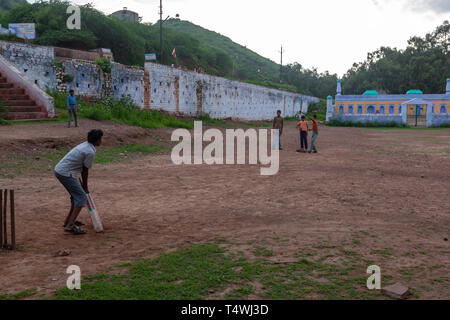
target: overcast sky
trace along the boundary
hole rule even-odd
[[[416,35],[422,36],[433,30],[445,20],[450,20],[450,0],[275,0],[163,0],[164,19],[168,15],[174,17],[178,12],[182,20],[187,20],[226,36],[263,56],[279,62],[281,45],[285,48],[284,63],[298,62],[307,67],[317,67],[320,72],[327,70],[341,76],[356,62],[364,61],[368,52],[373,51],[382,46],[405,48],[410,37]],[[145,22],[156,22],[159,18],[159,0],[72,0],[71,3],[82,4],[91,3],[98,9],[108,14],[121,9],[125,6],[130,10],[138,12]]]

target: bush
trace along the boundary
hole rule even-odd
[[[54,66],[57,68],[63,69],[61,68],[63,68],[63,64],[59,61],[55,60],[54,62]]]
[[[12,33],[8,34],[0,34],[0,40],[5,41],[11,41],[20,42],[24,42],[24,40],[20,38],[18,38],[15,34],[11,34]]]
[[[99,66],[105,74],[106,73],[111,73],[111,62],[108,58],[102,57],[104,58],[99,58],[95,60],[95,64]]]
[[[66,83],[72,83],[74,79],[73,76],[66,74],[63,77],[63,82]]]
[[[0,125],[6,125],[10,123],[6,120],[6,118],[8,114],[8,107],[4,106],[0,101]]]
[[[48,30],[37,39],[35,43],[46,46],[55,46],[75,49],[84,50],[88,50],[96,48],[97,39],[95,35],[90,31],[78,30]]]
[[[404,128],[408,127],[408,124],[398,123],[394,121],[388,122],[360,122],[347,120],[347,121],[337,118],[332,118],[331,120],[327,122],[328,127],[329,126],[336,127],[360,127],[365,128],[363,127],[374,128],[379,128],[386,127],[391,128],[393,127]]]
[[[435,128],[450,128],[450,122],[446,123],[443,123],[439,125],[435,125],[431,127]]]
[[[109,97],[100,102],[86,103],[82,101],[78,101],[78,116],[97,121],[111,121],[128,125],[146,128],[183,128],[190,129],[194,127],[190,121],[179,120],[174,117],[167,115],[155,110],[143,110],[134,105],[132,99],[128,96],[122,96],[119,100]],[[58,92],[51,93],[54,99],[55,108],[62,110],[67,110],[67,94]],[[61,116],[66,118],[66,115]]]

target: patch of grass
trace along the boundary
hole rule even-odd
[[[111,121],[128,125],[151,129],[160,128],[181,128],[190,129],[194,127],[191,121],[179,120],[172,116],[167,115],[155,110],[144,110],[135,106],[129,96],[123,96],[118,100],[111,97],[106,98],[103,102],[86,103],[82,101],[78,101],[78,113],[79,117],[97,121]],[[67,107],[66,103],[67,95],[57,92],[51,93],[54,99],[56,108],[66,111]],[[65,117],[67,120],[67,111]]]
[[[160,152],[169,148],[165,146],[153,145],[146,146],[134,144],[130,144],[125,146],[117,146],[109,148],[100,148],[96,155],[95,159],[95,163],[103,164],[120,161],[131,156],[135,154],[145,155]]]
[[[434,266],[430,266],[429,269],[432,270],[444,268],[446,268],[446,266],[444,265],[432,265]]]
[[[132,265],[132,263],[131,262],[128,262],[120,264],[117,266],[122,268],[131,267]]]
[[[248,284],[240,288],[231,290],[230,292],[225,295],[225,299],[230,300],[241,300],[246,297],[247,297],[254,292],[253,286]]]
[[[0,125],[9,125],[10,123],[10,122],[6,120],[7,116],[8,116],[9,108],[6,106],[0,101]]]
[[[224,299],[245,299],[251,294],[256,294],[262,298],[295,300],[300,299],[376,299],[381,296],[380,292],[370,291],[365,287],[367,279],[364,266],[351,265],[347,266],[325,263],[324,259],[300,258],[297,262],[279,264],[263,259],[248,262],[242,254],[230,252],[212,243],[195,245],[162,255],[155,259],[144,259],[131,264],[127,263],[122,265],[130,269],[123,274],[105,273],[84,277],[80,290],[71,291],[66,288],[57,290],[54,297],[46,298],[62,300],[101,300],[110,299],[155,300],[204,299],[214,292],[223,292],[229,288],[233,288],[225,295]],[[254,287],[255,283],[261,288],[256,293]],[[351,275],[358,268],[358,273]]]
[[[53,169],[60,160],[66,155],[70,148],[66,148],[62,150],[57,150],[55,149],[42,152],[38,152],[34,154],[9,154],[6,163],[0,163],[0,177],[5,178],[13,178],[22,174],[25,172],[40,173],[46,170]],[[132,158],[165,151],[169,147],[150,144],[151,145],[144,145],[130,144],[123,146],[116,146],[108,148],[99,148],[96,155],[95,160],[95,164],[104,164],[132,159]]]
[[[392,249],[383,249],[381,250],[373,250],[372,249],[371,254],[378,254],[382,255],[389,256],[393,255]]]
[[[163,255],[153,260],[147,259],[142,260],[133,265],[127,274],[123,275],[105,274],[82,283],[82,288],[78,291],[71,291],[66,288],[56,291],[56,299],[107,299],[160,300],[199,299],[208,294],[211,289],[225,289],[227,284],[237,277],[237,273],[232,268],[234,264],[231,258],[224,254],[224,250],[214,245],[206,244],[204,245],[194,245],[186,249]]]
[[[17,293],[15,294],[0,294],[0,300],[17,300],[33,296],[37,293],[37,290],[35,289],[29,289]]]
[[[442,283],[450,281],[448,280],[450,279],[443,277],[439,277],[441,278],[437,278],[431,279],[429,280],[431,284]]]
[[[356,252],[352,250],[347,250],[349,249],[342,248],[341,251],[343,253],[346,255],[348,255],[352,256],[356,255]]]
[[[253,252],[254,255],[258,257],[262,256],[265,257],[269,257],[273,255],[273,252],[271,250],[261,247],[257,247]]]

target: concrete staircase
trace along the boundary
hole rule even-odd
[[[37,105],[35,101],[31,100],[29,96],[25,94],[25,90],[17,88],[4,77],[0,73],[0,101],[3,105],[7,107],[7,113],[6,118],[9,120],[30,120],[47,119],[48,117],[47,112],[43,112],[44,109],[40,106]]]

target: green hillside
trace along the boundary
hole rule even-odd
[[[265,58],[243,46],[234,42],[229,38],[218,33],[203,28],[190,22],[177,19],[171,19],[165,22],[165,26],[179,32],[187,33],[199,40],[202,46],[207,48],[210,50],[221,50],[229,56],[234,64],[234,74],[232,75],[242,79],[261,80],[261,77],[257,74],[260,69],[264,79],[272,81],[279,81],[280,65],[274,62],[269,59]]]
[[[170,19],[164,23],[163,61],[167,65],[180,65],[190,70],[200,67],[204,73],[231,78],[235,78],[257,84],[283,89],[294,90],[300,93],[325,98],[336,91],[337,75],[326,72],[320,73],[316,68],[308,69],[296,62],[282,67],[282,84],[279,83],[280,67],[277,63],[265,58],[224,36],[215,32],[207,30],[190,22],[177,19]],[[116,61],[128,65],[144,66],[144,53],[157,53],[160,60],[159,24],[124,22],[98,11],[90,3],[81,7],[82,30],[67,30],[66,25],[68,1],[54,0],[19,6],[26,0],[0,0],[0,10],[7,10],[4,14],[0,14],[0,24],[6,26],[10,23],[36,23],[38,38],[32,42],[40,45],[57,46],[85,50],[103,47],[111,49]],[[450,62],[449,45],[450,23],[446,21],[424,37],[412,37],[408,42],[408,46],[405,50],[383,47],[369,55],[366,61],[354,64],[344,77],[343,89],[346,94],[360,94],[366,90],[371,89],[389,93],[405,92],[409,88],[418,88],[425,92],[445,92],[445,79],[448,75]],[[171,53],[175,47],[177,54],[176,60]],[[262,77],[257,71],[261,70]]]
[[[27,1],[25,0],[0,0],[0,14],[3,14],[12,9],[20,5],[27,4]]]

